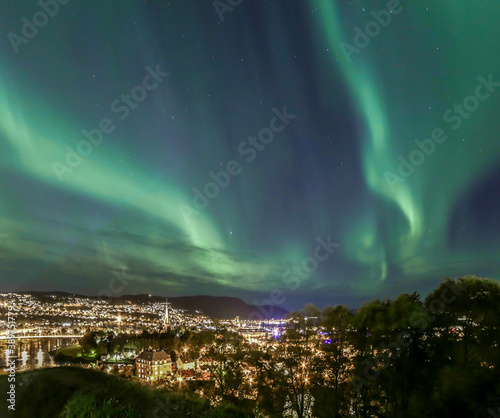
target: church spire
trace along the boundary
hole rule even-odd
[[[168,309],[168,299],[166,299],[165,312],[164,320],[164,324],[167,326],[170,325]]]

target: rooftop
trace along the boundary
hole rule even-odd
[[[138,357],[138,359],[142,359],[148,361],[169,360],[170,360],[170,356],[167,354],[162,350],[148,350],[141,352]]]

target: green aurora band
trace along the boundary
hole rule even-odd
[[[381,199],[383,210],[374,214],[362,213],[359,222],[347,232],[345,239],[351,257],[371,267],[370,272],[378,271],[379,280],[386,280],[389,264],[397,265],[404,275],[418,275],[433,272],[438,261],[443,268],[464,263],[461,267],[473,269],[498,259],[498,248],[489,254],[454,253],[447,248],[448,223],[451,211],[461,193],[497,166],[500,147],[497,134],[499,125],[496,115],[500,104],[500,92],[495,93],[455,131],[443,118],[444,112],[473,93],[479,76],[493,75],[493,80],[500,80],[500,58],[492,52],[500,48],[500,30],[495,23],[498,16],[498,3],[487,1],[473,7],[467,1],[433,1],[422,3],[392,2],[400,13],[393,14],[390,24],[373,38],[368,46],[347,58],[349,50],[346,44],[354,46],[355,26],[362,28],[375,18],[368,11],[380,12],[385,6],[374,8],[373,2],[359,1],[348,9],[364,9],[366,13],[340,13],[338,1],[320,0],[316,23],[332,53],[332,67],[340,67],[364,125],[362,162],[367,185]],[[416,147],[412,140],[429,138],[435,128],[442,128],[449,139],[443,144],[437,144],[437,148],[413,174],[391,187],[386,177],[387,172],[398,174],[399,155],[408,156]],[[391,226],[389,235],[382,233],[378,227],[381,216]],[[429,22],[426,16],[430,8],[439,20]],[[418,38],[408,29],[421,24]],[[402,54],[405,58],[405,65],[397,65]],[[317,1],[311,1],[309,6],[318,5]],[[419,70],[410,72],[407,67]],[[366,289],[366,281],[361,286]]]
[[[303,3],[281,2],[258,5],[244,3],[219,22],[210,2],[201,6],[193,1],[144,6],[140,1],[117,5],[92,1],[82,6],[70,1],[16,56],[6,38],[0,53],[0,175],[0,260],[2,284],[29,288],[95,291],[106,287],[112,271],[123,271],[135,278],[126,291],[171,294],[202,293],[244,295],[248,300],[268,298],[274,288],[293,294],[281,275],[313,254],[316,238],[330,236],[342,245],[329,260],[304,277],[295,299],[355,303],[369,296],[387,296],[406,290],[430,290],[443,275],[484,274],[500,279],[498,234],[486,236],[462,204],[498,170],[500,91],[495,91],[456,129],[442,115],[476,91],[479,77],[500,79],[500,28],[497,23],[500,11],[496,1],[431,0],[424,3],[401,1],[402,12],[391,15],[391,22],[348,62],[342,44],[354,45],[354,26],[363,28],[385,4],[361,0],[351,4],[329,0],[309,0]],[[186,219],[179,205],[193,205],[193,187],[203,188],[209,173],[236,157],[239,142],[268,124],[272,108],[286,105],[298,117],[248,166],[241,157],[243,171],[207,208]],[[109,103],[142,80],[146,67],[158,63],[171,74],[123,123],[114,118],[117,128],[61,182],[54,173],[53,162],[65,162],[68,146],[74,149],[83,138],[80,130],[96,128],[100,119],[109,115]],[[415,140],[424,140],[440,127],[448,137],[412,174],[390,186],[386,173],[399,174],[400,156],[407,158],[416,149]],[[335,132],[335,143],[347,144],[349,164],[341,166],[336,156],[323,157],[322,133]],[[15,4],[9,12],[5,32],[19,31],[22,16],[32,16],[39,6]],[[356,197],[347,203],[343,190],[354,189]],[[355,122],[336,130],[344,117]]]

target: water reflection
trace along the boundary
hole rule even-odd
[[[42,367],[43,363],[43,353],[41,348],[40,348],[37,356],[38,362],[38,367]]]
[[[26,364],[28,356],[26,349],[24,349],[22,353],[22,367],[25,368],[26,366]]]
[[[16,339],[15,350],[9,350],[7,340],[0,340],[0,368],[4,369],[7,365],[8,357],[16,358],[16,369],[20,370],[54,366],[56,363],[53,358],[55,350],[78,342],[78,338],[39,338],[33,339],[22,338]]]

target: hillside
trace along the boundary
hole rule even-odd
[[[263,317],[270,318],[282,319],[288,311],[282,308],[275,306],[263,306],[260,310],[254,306],[246,304],[243,300],[233,297],[197,296],[184,296],[186,297],[169,298],[169,302],[176,308],[193,310],[196,309],[213,318],[224,319],[231,319],[238,316],[242,319],[259,319]],[[267,316],[263,314],[267,312],[271,314]]]
[[[74,367],[60,367],[62,368],[42,369],[16,374],[16,406],[15,413],[9,413],[8,416],[19,417],[56,418],[99,417],[120,418],[184,416],[221,418],[226,417],[249,417],[246,413],[232,406],[221,406],[213,408],[206,399],[192,398],[158,389],[152,389],[139,383],[127,381],[120,377],[105,374],[101,372]],[[0,380],[0,391],[5,394],[8,390],[7,375],[1,375]],[[5,398],[2,402],[2,411],[7,411]]]
[[[256,306],[245,303],[242,299],[234,297],[198,295],[194,296],[168,297],[169,302],[174,308],[185,309],[191,312],[199,311],[208,316],[215,319],[232,319],[238,316],[242,319],[282,319],[288,311],[282,307],[263,305],[259,310]],[[133,303],[156,302],[164,302],[166,298],[162,296],[143,294],[136,295],[126,295],[111,299],[117,303],[122,303],[128,301]],[[31,295],[42,299],[53,300],[48,298],[49,295],[55,295],[59,297],[78,296],[92,298],[98,298],[95,296],[90,296],[66,293],[64,292],[47,292],[31,291],[22,293]]]

